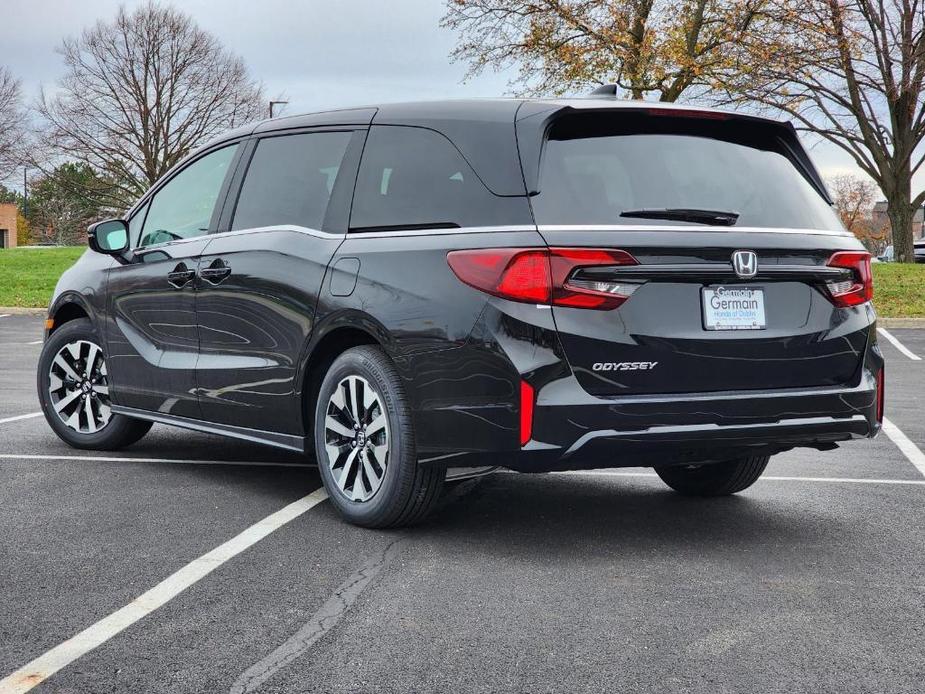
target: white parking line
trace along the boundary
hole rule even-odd
[[[43,412],[36,412],[0,419],[0,424],[3,424],[23,420],[42,416]]]
[[[889,420],[885,418],[883,422],[883,431],[900,450],[905,456],[918,470],[925,477],[925,454],[894,424]]]
[[[0,318],[3,318],[10,317],[11,314],[0,314]]]
[[[0,460],[48,460],[75,461],[135,463],[156,463],[186,465],[210,465],[274,467],[315,467],[307,463],[296,463],[261,461],[237,461],[182,459],[150,458],[119,456],[63,455],[13,454],[1,453]]]
[[[763,482],[767,481],[788,482],[796,481],[801,482],[830,483],[873,484],[900,485],[925,486],[925,480],[884,479],[878,478],[850,478],[795,476],[761,476],[758,481]],[[554,474],[601,476],[657,478],[657,474],[653,472],[633,472],[606,470],[581,470],[579,471],[566,471]]]
[[[26,344],[31,345],[36,345],[43,344],[44,341],[42,340],[36,340],[28,343]]]
[[[919,356],[915,354],[907,348],[894,336],[890,332],[883,328],[877,328],[878,332],[890,342],[904,355],[910,359],[917,361],[922,360]]]
[[[71,663],[109,640],[125,629],[165,604],[223,564],[325,500],[327,495],[322,488],[296,501],[254,524],[235,537],[191,562],[128,604],[40,656],[0,681],[0,691],[4,694],[19,694],[28,691]]]

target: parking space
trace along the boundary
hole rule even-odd
[[[495,691],[772,692],[919,692],[925,677],[925,477],[888,436],[823,453],[801,450],[775,457],[762,481],[738,497],[696,501],[673,494],[646,469],[539,475],[498,474],[453,490],[433,519],[419,528],[385,532],[360,530],[341,523],[326,502],[299,513],[228,557],[145,617],[133,621],[38,685],[35,692]],[[113,613],[196,560],[321,486],[315,471],[299,457],[244,443],[157,426],[138,444],[114,454],[75,451],[58,442],[41,417],[0,423],[0,690],[24,691],[44,676],[39,669],[14,682],[1,679]],[[37,411],[33,381],[40,317],[0,318],[0,343],[16,342],[17,350],[0,350],[0,420]],[[887,361],[887,416],[914,446],[925,447],[921,410],[925,367],[884,338],[881,342]],[[925,330],[890,330],[907,350],[925,357]]]
[[[43,333],[42,318],[37,316],[14,314],[0,318],[0,398],[0,420],[39,409],[35,393],[34,365],[40,353]],[[32,364],[31,370],[26,366]]]

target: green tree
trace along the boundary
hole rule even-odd
[[[0,185],[0,203],[13,203],[22,208],[23,196],[17,191],[10,189],[3,185]]]
[[[72,245],[80,242],[83,233],[88,225],[109,211],[98,203],[112,183],[98,175],[88,164],[69,162],[60,165],[50,172],[30,182],[30,187],[28,223],[36,236],[44,241],[49,241],[59,245]]]

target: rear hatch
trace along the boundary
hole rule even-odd
[[[768,121],[721,116],[714,113],[655,109],[651,112],[619,110],[573,113],[558,117],[548,125],[532,198],[538,228],[552,249],[554,276],[556,249],[620,249],[629,255],[608,254],[588,265],[570,261],[566,283],[575,290],[617,296],[603,311],[563,301],[551,308],[567,358],[583,388],[598,396],[840,386],[857,380],[869,324],[863,305],[869,298],[869,263],[858,242],[846,235],[791,128]]]

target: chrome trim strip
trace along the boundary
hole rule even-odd
[[[854,237],[850,232],[837,230],[781,228],[765,227],[717,227],[706,225],[688,226],[655,224],[651,225],[541,225],[537,226],[540,232],[573,231],[626,231],[631,232],[646,231],[651,232],[664,231],[730,233],[741,232],[750,233],[818,235],[844,237]]]
[[[286,231],[305,234],[327,240],[341,240],[345,239],[345,234],[334,234],[311,228],[297,225],[277,225],[271,226],[231,230],[223,232],[206,233],[186,238],[170,240],[159,244],[154,244],[133,249],[133,254],[140,255],[197,241],[204,241],[216,238],[232,237],[245,234]]]
[[[836,387],[743,391],[720,391],[704,393],[681,393],[641,394],[611,397],[598,397],[588,394],[579,402],[567,397],[568,393],[576,392],[585,393],[577,384],[577,380],[573,375],[546,385],[538,394],[537,406],[547,405],[551,402],[555,404],[586,405],[657,404],[682,402],[706,402],[748,400],[759,400],[775,398],[825,396],[833,395],[844,396],[859,393],[874,393],[875,389],[868,386],[864,379],[856,386],[846,388]]]
[[[426,236],[456,234],[522,232],[530,231],[534,232],[538,229],[533,225],[508,225],[506,226],[481,226],[435,229],[414,229],[348,233],[347,238],[368,238],[402,236]]]
[[[860,414],[845,418],[825,417],[793,418],[770,423],[761,423],[730,425],[708,424],[686,425],[670,425],[649,427],[644,429],[627,431],[603,430],[588,432],[579,437],[565,453],[563,457],[567,457],[592,440],[599,438],[628,437],[683,433],[734,432],[755,429],[774,429],[795,426],[810,426],[824,424],[867,423],[866,418]]]
[[[345,234],[335,234],[312,228],[306,227],[299,225],[274,225],[270,226],[230,230],[223,232],[218,232],[207,235],[211,238],[220,237],[229,237],[246,234],[255,233],[282,232],[289,232],[300,233],[328,240],[341,240],[345,238]]]

